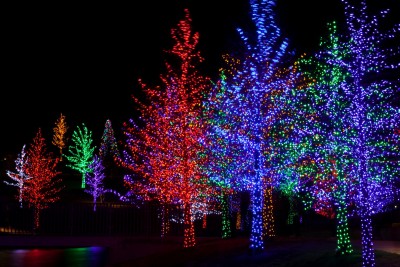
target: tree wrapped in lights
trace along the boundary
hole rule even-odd
[[[101,142],[99,148],[98,154],[101,158],[102,162],[106,172],[105,171],[106,178],[104,182],[107,187],[112,187],[118,190],[123,190],[124,188],[122,179],[117,181],[116,177],[121,177],[124,175],[119,175],[117,167],[115,160],[116,158],[120,157],[120,152],[119,152],[117,140],[115,136],[111,121],[110,119],[107,119],[105,123],[103,134],[101,138]]]
[[[4,181],[5,184],[17,187],[19,188],[18,200],[21,208],[23,207],[23,203],[22,198],[25,185],[25,182],[31,178],[26,174],[27,162],[27,156],[25,150],[25,146],[24,144],[21,153],[20,153],[15,161],[16,169],[17,172],[13,172],[8,170],[6,171],[7,175],[15,182],[12,182]]]
[[[60,154],[60,161],[62,161],[63,150],[66,146],[66,137],[65,135],[68,129],[68,127],[65,120],[65,116],[62,114],[60,114],[60,116],[55,123],[55,127],[53,129],[54,133],[53,137],[52,144],[59,148]]]
[[[103,184],[103,181],[105,177],[104,171],[105,169],[104,165],[102,163],[102,159],[99,155],[94,155],[93,160],[91,164],[89,164],[89,167],[91,171],[86,174],[86,181],[87,189],[85,189],[85,192],[91,194],[93,197],[93,211],[96,211],[97,201],[97,199],[104,195],[106,193],[111,193],[116,195],[120,197],[120,194],[114,190],[105,188]]]
[[[394,49],[386,44],[400,32],[400,23],[389,29],[382,29],[378,23],[387,16],[388,10],[381,11],[378,15],[372,15],[367,12],[367,5],[365,0],[361,1],[357,6],[353,5],[348,1],[342,0],[345,6],[346,28],[349,40],[348,45],[349,54],[342,61],[349,74],[349,79],[344,89],[352,101],[346,117],[355,132],[355,136],[352,140],[352,155],[355,161],[353,177],[356,177],[357,181],[354,185],[355,195],[354,199],[357,204],[357,211],[361,219],[362,237],[362,252],[363,266],[375,266],[375,260],[372,237],[372,215],[383,210],[394,199],[396,191],[394,187],[394,182],[398,173],[398,163],[391,159],[399,157],[398,143],[400,139],[393,133],[399,128],[400,116],[400,108],[390,101],[398,89],[399,82],[393,74],[394,69],[398,72],[400,64],[391,62],[398,54],[399,48]]]
[[[200,155],[204,149],[200,142],[204,137],[204,129],[201,117],[201,92],[205,91],[209,85],[209,79],[199,74],[195,66],[204,60],[196,49],[199,39],[199,33],[192,33],[190,13],[185,8],[185,18],[179,22],[178,27],[171,30],[174,45],[169,52],[177,66],[166,63],[166,74],[161,76],[162,86],[150,87],[139,80],[146,95],[149,105],[134,98],[142,114],[140,118],[143,124],[140,128],[132,119],[127,123],[123,124],[126,146],[120,164],[133,171],[134,175],[124,177],[127,188],[142,196],[146,199],[156,199],[161,205],[176,204],[182,205],[184,212],[184,239],[183,246],[186,248],[195,246],[195,235],[191,208],[200,197],[208,194],[209,187],[200,169],[201,161]]]
[[[72,140],[73,144],[69,148],[68,152],[65,156],[70,163],[71,164],[66,165],[71,168],[80,172],[82,176],[81,188],[85,188],[86,184],[85,179],[86,174],[91,171],[89,166],[92,162],[93,158],[93,154],[95,149],[94,145],[92,148],[92,133],[83,122],[81,127],[78,126],[74,132],[73,131]]]
[[[348,118],[348,114],[351,102],[344,88],[348,78],[349,74],[343,62],[349,55],[347,47],[340,42],[336,27],[336,22],[328,23],[328,37],[321,39],[320,49],[315,56],[301,59],[301,69],[305,75],[311,77],[314,81],[310,86],[308,91],[312,113],[317,114],[313,119],[313,124],[306,130],[312,133],[312,139],[307,152],[314,160],[308,174],[313,177],[313,182],[305,189],[315,200],[313,206],[318,213],[328,217],[336,217],[337,254],[350,254],[353,250],[350,242],[348,225],[349,207],[351,205],[352,185],[354,183],[353,170],[355,163],[352,153],[352,149],[355,132]]]
[[[59,200],[59,193],[62,189],[60,174],[56,169],[59,160],[58,158],[54,159],[53,154],[47,151],[47,147],[40,128],[33,140],[33,142],[29,147],[27,153],[27,162],[25,171],[30,179],[25,182],[25,188],[22,196],[23,200],[28,203],[29,207],[33,207],[34,211],[34,229],[37,230],[40,225],[40,211],[48,207],[49,204]]]
[[[119,152],[117,143],[112,126],[111,121],[110,119],[107,119],[105,125],[103,134],[101,138],[101,142],[99,150],[99,155],[103,158],[107,157],[109,155],[113,157],[119,157]]]
[[[247,36],[242,29],[238,30],[245,47],[245,54],[238,69],[228,81],[232,99],[227,100],[227,111],[232,121],[236,121],[234,132],[236,137],[242,144],[243,156],[246,152],[249,163],[243,171],[241,178],[245,190],[250,189],[252,216],[252,224],[250,238],[250,249],[257,252],[264,249],[263,239],[264,229],[262,214],[264,198],[263,193],[272,191],[264,191],[264,187],[275,183],[274,170],[280,163],[275,160],[274,146],[281,141],[268,134],[277,121],[285,121],[295,101],[291,101],[297,94],[296,89],[300,80],[300,75],[295,65],[284,68],[290,57],[287,41],[281,37],[280,31],[275,22],[274,9],[276,1],[262,1],[250,0],[251,18],[255,25],[256,29],[255,33]],[[269,184],[265,184],[266,180]]]
[[[236,139],[231,137],[234,128],[227,109],[226,110],[228,96],[230,92],[227,88],[227,77],[222,69],[218,82],[214,84],[203,101],[203,117],[206,121],[207,129],[204,145],[206,149],[204,164],[202,168],[211,186],[216,190],[221,209],[222,221],[222,238],[229,238],[231,235],[231,227],[229,215],[230,214],[228,201],[230,196],[238,190],[241,190],[240,179],[236,178],[240,175],[240,171],[243,167],[246,157],[242,157],[242,148],[241,144],[236,142]]]

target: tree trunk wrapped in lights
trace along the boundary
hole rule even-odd
[[[60,154],[60,161],[62,161],[63,151],[63,150],[66,146],[66,133],[68,129],[68,127],[65,120],[65,116],[61,113],[60,116],[57,120],[53,129],[54,133],[53,137],[52,144],[59,148]]]
[[[28,161],[25,150],[26,146],[27,145],[23,145],[23,147],[20,153],[15,161],[16,167],[16,171],[18,172],[12,172],[9,170],[6,171],[6,174],[15,182],[12,182],[4,181],[5,184],[13,186],[18,187],[18,199],[21,209],[23,206],[23,192],[26,185],[25,182],[31,178],[26,174],[26,169],[28,166],[27,161],[28,163]]]
[[[30,178],[26,183],[25,189],[23,192],[23,200],[27,202],[29,206],[33,208],[34,214],[34,230],[38,230],[40,226],[40,213],[43,209],[48,208],[49,204],[59,200],[59,193],[62,189],[61,180],[59,177],[60,172],[56,170],[57,165],[59,161],[59,158],[54,159],[52,153],[47,152],[47,148],[40,127],[27,152],[27,160],[26,173]]]
[[[228,74],[226,92],[223,101],[226,115],[230,124],[223,129],[230,133],[229,137],[241,146],[241,157],[247,160],[241,166],[236,184],[240,186],[240,190],[250,192],[252,215],[252,224],[250,238],[250,251],[257,252],[264,250],[264,226],[263,217],[265,176],[271,175],[268,186],[275,186],[277,181],[274,171],[281,163],[278,159],[274,148],[281,142],[288,142],[290,139],[281,140],[270,134],[272,128],[278,121],[283,125],[289,122],[289,114],[296,114],[292,109],[301,88],[302,80],[295,64],[289,62],[290,58],[287,40],[280,36],[280,31],[275,21],[274,9],[276,1],[251,0],[250,4],[252,20],[256,29],[254,33],[246,34],[242,29],[238,29],[245,51],[243,57],[234,61],[227,57],[228,66],[226,70]]]
[[[72,143],[69,147],[68,154],[64,155],[69,162],[66,166],[78,171],[82,177],[81,183],[81,187],[83,190],[86,186],[86,174],[92,170],[89,167],[93,160],[93,154],[95,149],[94,145],[92,148],[92,133],[83,122],[80,128],[79,125],[73,133],[72,138],[73,145]]]
[[[335,210],[338,223],[338,251],[342,254],[352,251],[348,238],[347,211],[352,203],[362,221],[362,255],[364,267],[375,266],[375,262],[372,242],[371,221],[372,215],[387,209],[393,200],[396,193],[394,182],[398,173],[398,167],[392,159],[399,157],[398,138],[394,134],[394,129],[399,128],[400,108],[393,105],[392,99],[399,82],[394,73],[400,66],[395,57],[399,52],[390,47],[390,40],[399,34],[400,25],[389,27],[382,32],[382,28],[378,25],[378,21],[382,20],[389,14],[387,9],[376,15],[370,14],[365,0],[353,5],[348,0],[343,0],[346,23],[340,43],[335,30],[335,24],[331,24],[331,34],[325,45],[317,55],[318,63],[317,87],[315,91],[319,97],[314,98],[320,120],[310,132],[313,132],[318,146],[316,161],[328,176],[319,178],[314,185],[314,193],[318,203],[336,202]]]
[[[132,175],[127,175],[125,181],[126,187],[145,200],[155,199],[162,205],[178,204],[183,208],[184,216],[184,248],[195,246],[195,235],[192,214],[192,208],[209,194],[210,187],[201,169],[202,159],[201,155],[204,154],[204,147],[201,143],[205,135],[205,130],[201,116],[201,95],[210,85],[209,79],[199,74],[195,67],[204,60],[196,49],[200,34],[192,32],[190,14],[186,8],[184,19],[178,23],[178,27],[171,30],[172,37],[174,44],[171,50],[167,51],[172,57],[173,64],[166,63],[166,74],[161,76],[162,85],[154,87],[147,86],[143,81],[139,79],[146,96],[145,100],[134,99],[141,113],[140,124],[132,119],[123,125],[126,143],[122,158],[117,159],[121,165],[132,171]]]
[[[314,207],[319,214],[329,217],[336,217],[337,254],[348,254],[353,252],[349,237],[348,218],[348,209],[346,205],[350,205],[351,185],[354,181],[352,174],[354,159],[351,153],[351,140],[355,135],[348,120],[346,120],[346,114],[350,104],[349,98],[347,98],[343,89],[349,74],[340,60],[348,56],[348,49],[341,41],[337,32],[336,23],[331,21],[328,25],[328,34],[326,38],[321,38],[320,49],[313,57],[303,57],[300,61],[300,68],[306,76],[314,80],[308,91],[310,101],[311,113],[316,114],[313,118],[313,123],[305,131],[311,133],[306,152],[313,160],[311,164],[316,168],[309,168],[306,172],[311,170],[315,173],[308,173],[313,179],[313,183],[304,189],[314,198]]]
[[[342,0],[345,6],[346,27],[348,39],[348,47],[349,55],[341,60],[349,73],[350,78],[345,88],[347,95],[352,100],[346,119],[350,122],[355,133],[355,138],[352,139],[352,154],[355,161],[353,176],[357,178],[357,183],[353,183],[354,197],[358,213],[361,218],[362,236],[362,255],[364,267],[375,266],[371,223],[372,215],[386,210],[395,199],[395,195],[398,190],[395,186],[395,182],[398,176],[398,163],[392,159],[400,157],[398,146],[399,139],[393,131],[400,126],[400,108],[391,101],[399,87],[398,75],[394,75],[394,71],[398,71],[400,67],[398,60],[399,50],[390,48],[390,40],[399,37],[400,29],[400,24],[382,29],[378,23],[390,15],[387,9],[376,15],[370,14],[365,0],[353,6],[348,0]]]

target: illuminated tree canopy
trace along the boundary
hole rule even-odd
[[[42,136],[42,132],[40,128],[33,140],[33,142],[29,147],[27,153],[27,162],[25,172],[30,179],[26,181],[22,197],[24,201],[28,202],[29,207],[33,207],[34,211],[34,230],[38,229],[40,225],[39,221],[40,211],[48,207],[49,204],[59,200],[59,193],[63,188],[61,183],[60,172],[56,169],[59,161],[58,158],[54,159],[52,153],[48,152],[45,140]]]
[[[53,129],[54,133],[53,137],[52,144],[59,148],[60,154],[60,161],[62,161],[63,151],[63,150],[66,146],[66,133],[68,129],[68,127],[65,120],[65,116],[62,114],[60,114],[60,116],[57,120]]]
[[[357,211],[361,219],[362,239],[362,250],[363,266],[375,266],[375,259],[372,238],[372,215],[385,209],[389,203],[393,201],[396,193],[394,182],[398,174],[398,163],[392,161],[393,157],[398,157],[399,153],[397,147],[399,139],[394,133],[400,122],[400,107],[395,105],[390,100],[399,87],[399,78],[390,78],[392,70],[399,70],[400,63],[393,64],[392,60],[399,49],[385,48],[385,43],[394,38],[400,31],[400,23],[387,30],[382,30],[378,23],[386,17],[388,10],[384,10],[375,15],[371,15],[365,0],[361,1],[358,5],[353,5],[347,1],[343,0],[345,8],[349,55],[342,62],[349,74],[350,78],[343,89],[347,92],[348,96],[352,101],[346,117],[355,132],[355,136],[352,140],[352,155],[355,160],[354,176],[358,180],[352,184],[356,192],[355,199],[357,206]]]
[[[249,190],[251,195],[252,225],[250,239],[250,250],[259,251],[264,249],[263,239],[264,235],[263,210],[265,199],[271,199],[263,194],[272,192],[263,188],[271,186],[275,183],[274,170],[280,162],[276,160],[274,150],[279,141],[270,132],[278,121],[284,122],[293,108],[294,98],[297,94],[296,89],[302,81],[296,65],[289,66],[290,53],[286,39],[282,37],[275,20],[274,8],[277,1],[250,1],[251,13],[251,18],[256,28],[255,33],[246,34],[243,30],[237,29],[244,44],[245,51],[239,63],[230,72],[228,67],[228,72],[232,73],[227,82],[227,92],[224,100],[225,112],[229,118],[230,125],[225,128],[231,131],[230,138],[235,138],[241,145],[241,156],[247,160],[246,166],[241,170],[240,178],[241,190]]]
[[[85,188],[86,184],[85,179],[86,174],[91,171],[89,165],[92,163],[94,150],[95,150],[95,146],[92,146],[93,139],[92,138],[92,133],[83,122],[81,127],[77,126],[76,130],[73,132],[72,139],[73,144],[70,145],[68,150],[69,154],[64,155],[70,163],[66,165],[71,168],[80,172],[82,176],[81,188]]]
[[[23,145],[23,147],[20,153],[15,161],[15,167],[17,172],[13,172],[9,170],[6,171],[7,175],[15,182],[12,182],[4,181],[5,184],[18,187],[19,195],[18,193],[18,198],[20,205],[22,209],[23,205],[22,197],[25,185],[25,182],[31,178],[27,175],[26,171],[27,165],[27,156],[25,150],[26,145]]]
[[[191,25],[192,21],[188,10],[186,8],[184,19],[178,23],[178,27],[171,30],[172,37],[174,44],[168,55],[172,56],[171,61],[177,65],[166,63],[166,74],[161,76],[162,85],[151,88],[140,80],[143,89],[146,94],[149,105],[135,99],[142,114],[141,119],[144,126],[140,127],[132,120],[124,124],[124,133],[126,137],[126,146],[121,163],[136,174],[136,176],[126,177],[126,184],[129,189],[135,191],[149,199],[156,199],[162,204],[177,204],[182,205],[184,212],[184,247],[195,247],[195,237],[192,214],[193,205],[204,195],[206,195],[209,188],[200,168],[200,155],[204,149],[200,142],[205,135],[201,115],[201,92],[207,89],[210,80],[196,71],[196,66],[204,60],[196,49],[199,39],[199,34],[192,31]]]

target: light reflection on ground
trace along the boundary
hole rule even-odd
[[[81,248],[51,248],[29,249],[8,249],[0,250],[0,266],[3,267],[79,267],[103,267],[106,265],[108,253],[106,248],[100,247],[83,247]]]

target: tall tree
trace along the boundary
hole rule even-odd
[[[393,73],[399,70],[400,64],[394,54],[399,54],[399,49],[393,49],[390,41],[397,37],[400,30],[400,23],[392,27],[383,27],[379,24],[388,15],[388,10],[384,10],[375,15],[370,13],[365,0],[359,1],[353,5],[348,0],[343,0],[346,20],[346,34],[349,39],[348,44],[349,56],[342,60],[349,73],[350,78],[344,89],[351,100],[351,104],[347,119],[356,133],[353,139],[352,155],[355,160],[354,176],[358,179],[354,186],[358,213],[361,219],[362,237],[362,250],[363,266],[375,266],[375,260],[372,237],[372,214],[382,210],[393,199],[395,191],[394,182],[398,174],[398,163],[392,160],[400,155],[396,144],[399,140],[394,129],[399,128],[400,118],[400,108],[393,103],[396,91],[398,92],[399,84],[398,76]]]
[[[63,150],[66,146],[66,133],[68,129],[68,127],[65,120],[65,116],[62,114],[60,114],[60,116],[55,123],[55,127],[53,129],[54,133],[53,137],[52,144],[59,148],[60,154],[60,161],[62,161]]]
[[[351,186],[354,181],[352,174],[352,169],[355,163],[351,151],[355,134],[353,127],[346,118],[348,114],[351,102],[343,88],[349,78],[349,74],[342,61],[348,57],[349,53],[344,41],[341,41],[337,32],[336,22],[330,22],[328,26],[328,38],[321,38],[320,49],[314,56],[302,58],[300,66],[301,71],[315,81],[311,84],[308,93],[313,113],[318,114],[313,119],[313,124],[307,129],[312,135],[313,142],[308,142],[308,154],[313,157],[317,172],[308,175],[314,176],[313,183],[307,187],[308,192],[315,197],[314,208],[328,216],[336,216],[337,234],[337,254],[348,254],[353,251],[350,241],[348,223],[348,207],[351,203],[350,195],[352,194]]]
[[[296,89],[300,80],[296,66],[289,63],[290,55],[287,40],[283,38],[275,21],[274,7],[277,1],[257,0],[250,0],[251,18],[255,27],[254,33],[246,34],[242,29],[238,29],[245,48],[244,54],[239,66],[228,82],[230,92],[226,101],[226,112],[234,123],[232,138],[237,138],[238,142],[242,143],[242,156],[247,157],[248,163],[242,173],[241,178],[244,190],[250,190],[252,218],[252,224],[250,238],[250,251],[257,252],[264,250],[264,235],[263,212],[264,192],[268,194],[272,190],[264,190],[264,186],[273,186],[275,181],[274,170],[280,164],[276,160],[274,147],[279,141],[270,132],[274,125],[279,121],[285,122],[291,108]]]
[[[172,38],[174,43],[172,49],[168,51],[173,64],[166,63],[166,74],[161,76],[162,85],[151,88],[139,80],[146,95],[149,105],[134,98],[142,114],[141,121],[144,126],[140,127],[132,120],[124,124],[124,133],[126,137],[126,145],[122,164],[133,171],[135,175],[126,180],[127,187],[151,199],[158,200],[162,205],[175,203],[182,206],[184,213],[184,235],[183,248],[193,247],[196,243],[192,213],[193,206],[203,195],[207,195],[208,186],[200,169],[201,159],[200,155],[204,149],[200,142],[204,135],[203,123],[201,119],[201,92],[206,90],[209,85],[209,79],[201,75],[196,68],[203,60],[197,48],[199,40],[199,33],[193,32],[191,26],[192,20],[188,9],[184,9],[185,16],[171,32]]]
[[[228,86],[225,71],[221,69],[219,80],[215,83],[207,94],[203,102],[203,116],[207,126],[206,137],[204,140],[205,152],[202,169],[205,174],[208,178],[209,185],[215,188],[217,193],[220,204],[222,219],[222,238],[229,238],[231,235],[231,227],[229,215],[229,196],[235,192],[241,190],[240,180],[236,177],[240,175],[241,165],[245,165],[246,157],[242,157],[241,151],[242,147],[240,143],[236,143],[236,139],[230,137],[232,126],[228,115],[225,108],[228,91],[226,87]]]
[[[69,154],[64,155],[70,163],[66,165],[71,168],[80,172],[82,176],[81,188],[85,188],[86,184],[85,179],[86,174],[91,171],[89,165],[92,163],[94,150],[95,150],[95,146],[92,146],[92,132],[88,129],[84,123],[82,123],[81,127],[77,126],[72,136],[72,140],[73,144],[70,145],[68,150]]]
[[[47,151],[47,147],[40,128],[33,140],[33,142],[29,147],[27,153],[27,161],[26,174],[31,178],[25,182],[26,186],[22,198],[28,203],[29,207],[33,207],[34,211],[34,229],[37,230],[40,225],[40,211],[48,207],[49,204],[59,200],[59,193],[62,189],[61,179],[59,176],[60,172],[56,170],[59,159],[53,157],[52,153]]]
[[[8,170],[6,171],[7,175],[15,182],[12,182],[4,181],[5,184],[18,187],[19,189],[18,200],[22,209],[23,205],[22,197],[25,185],[25,182],[31,178],[26,174],[27,162],[27,156],[25,150],[26,145],[23,145],[23,147],[20,153],[15,161],[15,167],[17,172],[12,172]]]

